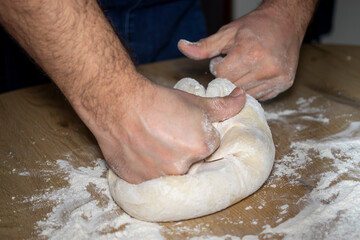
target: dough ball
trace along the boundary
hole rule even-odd
[[[156,222],[176,221],[194,218],[214,213],[226,208],[248,196],[258,190],[269,176],[274,162],[275,150],[270,130],[267,124],[262,107],[255,99],[247,95],[245,106],[241,112],[235,116],[222,122],[213,123],[220,134],[221,140],[220,146],[210,157],[192,165],[187,174],[179,176],[165,176],[138,184],[131,184],[123,180],[110,170],[108,176],[110,191],[113,198],[122,209],[130,215],[141,220]],[[207,90],[195,80],[190,78],[185,78],[176,83],[175,88],[204,97],[220,97],[228,95],[236,86],[226,79],[216,79],[209,83]]]

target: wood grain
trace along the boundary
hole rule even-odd
[[[55,189],[66,187],[68,183],[57,169],[55,164],[57,159],[68,159],[74,167],[92,166],[96,159],[103,157],[93,136],[76,115],[58,89],[52,83],[0,95],[0,186],[0,235],[1,239],[21,239],[38,238],[39,231],[34,227],[37,221],[44,219],[55,203],[37,207],[34,201],[25,200],[50,188]],[[288,116],[282,121],[269,120],[276,148],[276,160],[281,159],[291,151],[290,143],[294,142],[320,139],[346,129],[351,121],[360,121],[360,46],[305,45],[302,49],[296,81],[293,87],[273,100],[262,104],[267,112],[274,112],[284,109],[293,109],[296,113]],[[283,221],[296,215],[304,207],[297,201],[316,186],[320,175],[327,167],[327,162],[314,160],[306,169],[299,170],[301,177],[295,186],[286,184],[292,179],[279,179],[271,175],[269,179],[259,191],[240,202],[220,212],[204,217],[178,223],[162,223],[164,236],[170,239],[183,239],[187,237],[210,235],[221,236],[228,234],[241,237],[247,235],[258,235],[266,224],[273,227],[277,225],[276,219],[281,213],[280,205],[289,204],[289,211],[282,215]],[[139,71],[157,83],[171,87],[182,77],[192,77],[198,79],[204,85],[213,78],[208,70],[208,61],[197,62],[186,59],[178,59],[140,66]],[[311,113],[305,114],[299,110],[297,102],[300,98],[308,99],[312,98],[314,106],[322,109],[322,117],[330,120],[326,123],[319,121],[307,121],[308,116],[315,118],[319,116]],[[101,202],[111,201],[98,194],[90,185],[88,191]],[[295,131],[298,125],[306,127],[310,131]],[[281,238],[281,236],[272,236],[272,238]],[[179,231],[181,227],[188,230]],[[264,234],[258,238],[266,238]]]

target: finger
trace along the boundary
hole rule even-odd
[[[200,103],[205,112],[209,118],[210,122],[216,122],[223,121],[239,113],[243,106],[245,102],[246,98],[245,93],[242,89],[237,87],[231,92],[229,96],[224,97],[210,98],[199,98],[201,102]]]
[[[267,94],[258,99],[260,101],[266,101],[275,97],[280,93],[273,91],[272,91]]]
[[[239,78],[237,78],[234,82],[235,85],[244,89],[246,92],[253,88],[257,87],[264,84],[270,79],[266,77],[266,75],[261,71],[252,71],[248,72],[243,76]]]
[[[244,82],[242,86],[242,87],[246,92],[250,91],[250,90],[261,86],[265,84],[268,79],[261,79],[257,78],[257,74],[249,74],[242,79],[239,80]],[[237,83],[239,82],[238,80]]]
[[[274,98],[287,89],[288,89],[288,87],[282,88],[280,87],[276,87],[272,89],[272,91],[264,95],[260,98],[259,99],[260,101],[264,101]]]
[[[183,39],[179,40],[178,45],[178,49],[186,56],[192,59],[198,60],[202,59],[211,58],[225,52],[224,51],[229,48],[230,41],[233,37],[234,33],[227,31],[220,31],[206,38],[202,39],[197,42],[190,42]]]
[[[282,76],[276,78],[260,80],[263,84],[245,91],[249,94],[260,100],[267,100],[275,97],[279,94],[292,86],[292,82],[286,81],[285,82]]]
[[[190,42],[186,40],[180,40],[178,43],[178,48],[183,54],[189,58],[196,60],[199,60],[213,57],[218,55],[221,53],[221,49],[219,45],[205,40],[201,40],[197,42]]]
[[[269,85],[269,84],[264,83],[262,84],[257,86],[246,91],[246,93],[252,96],[257,99],[259,99],[265,96],[274,90]]]
[[[216,72],[215,68],[217,68],[217,65],[221,63],[224,59],[225,58],[218,56],[220,57],[217,57],[213,58],[210,62],[209,67],[211,74],[215,76],[215,77],[217,76],[217,72]]]
[[[213,63],[212,70],[215,74],[216,72],[216,77],[225,78],[233,82],[244,77],[246,75],[252,71],[252,67],[247,65],[245,60],[243,59],[243,55],[238,54],[239,50],[231,50],[220,62],[220,59],[215,58]]]
[[[256,52],[249,52],[249,49],[245,49],[241,46],[238,45],[237,47],[230,50],[225,58],[221,61],[217,61],[213,66],[213,72],[215,72],[217,77],[224,78],[228,79],[233,82],[238,86],[242,87],[246,90],[258,85],[257,81],[261,79],[268,79],[275,78],[278,74],[277,68],[275,67],[268,68],[269,65],[266,60],[264,60],[261,54]]]

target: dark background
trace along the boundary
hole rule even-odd
[[[50,81],[44,72],[37,66],[8,34],[0,26],[0,93],[8,91],[36,85],[48,82]],[[319,42],[321,35],[331,32],[334,12],[334,0],[320,0],[313,18],[305,37],[304,42]],[[207,28],[208,35],[215,33],[222,25],[230,22],[232,18],[231,13],[231,0],[225,0],[221,1],[217,0],[202,0],[202,5],[204,12]],[[16,69],[16,71],[9,71],[9,69]],[[17,81],[13,81],[10,79],[17,79]],[[34,76],[30,78],[27,76]]]

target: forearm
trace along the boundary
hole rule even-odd
[[[270,9],[274,15],[274,18],[281,15],[281,20],[285,21],[290,24],[290,25],[299,37],[299,41],[302,42],[304,36],[308,25],[310,22],[317,4],[318,0],[264,0],[258,9]]]
[[[25,1],[11,0],[1,0],[0,5],[0,19],[1,23],[59,87],[77,111],[82,118],[98,118],[102,113],[92,112],[101,109],[99,101],[95,103],[94,99],[110,97],[109,92],[116,94],[117,100],[125,104],[129,88],[136,84],[136,79],[132,76],[136,75],[135,69],[124,48],[104,16],[95,0],[29,0]],[[116,81],[117,91],[114,91],[114,81]]]

